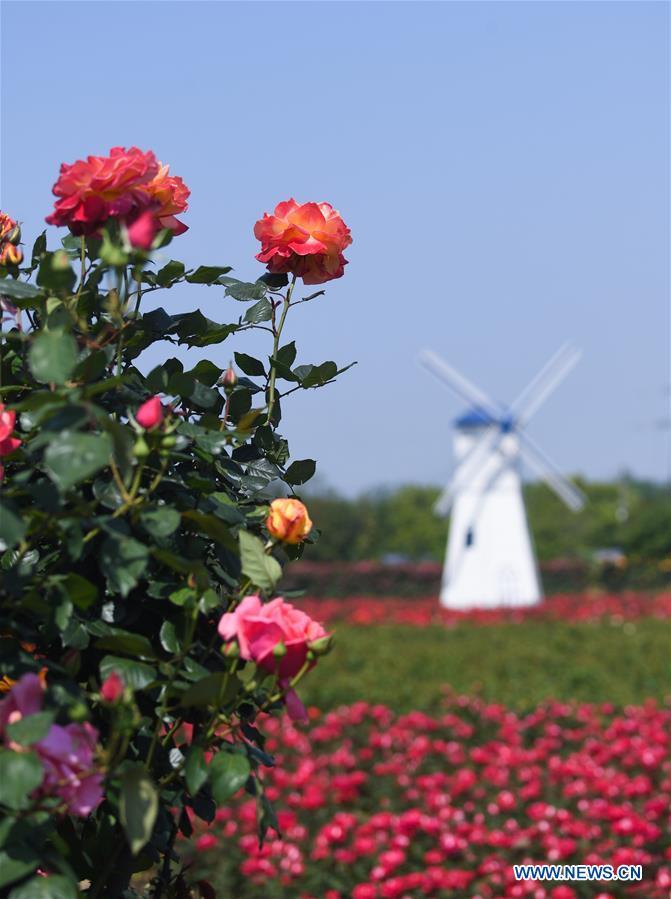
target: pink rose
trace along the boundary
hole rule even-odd
[[[151,429],[160,425],[164,417],[161,402],[159,396],[154,396],[141,405],[137,411],[135,417],[137,422],[145,429]]]
[[[280,679],[293,678],[303,666],[307,658],[308,644],[327,636],[323,626],[279,596],[265,605],[257,595],[251,595],[244,598],[240,604],[233,612],[225,613],[220,620],[218,627],[219,634],[226,641],[237,639],[241,658],[254,661],[260,668],[272,673],[278,672]],[[285,654],[278,657],[274,654],[276,647],[284,647]]]
[[[103,799],[102,781],[104,776],[96,770],[94,759],[98,736],[97,730],[88,723],[63,725],[52,725],[46,737],[31,746],[42,762],[44,776],[41,784],[35,792],[35,796],[58,796],[71,814],[83,817],[88,816]],[[0,737],[13,748],[4,731],[7,725],[42,711],[44,684],[36,674],[25,674],[12,688],[0,705]]]
[[[8,410],[4,404],[0,403],[0,457],[10,454],[21,445],[22,440],[11,436],[14,429],[16,414],[13,410]]]

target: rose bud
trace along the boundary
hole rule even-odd
[[[22,250],[18,247],[10,243],[7,243],[0,252],[0,264],[5,266],[10,265],[19,265],[23,260],[24,256]]]
[[[237,386],[238,380],[237,375],[231,363],[229,363],[229,366],[221,377],[220,382],[224,388],[225,392],[228,394]]]
[[[103,701],[107,704],[115,704],[119,701],[123,694],[125,689],[124,682],[116,671],[112,671],[112,673],[106,678],[101,687],[100,694]]]
[[[273,656],[276,658],[283,658],[287,653],[287,648],[285,644],[279,641],[273,648]]]
[[[135,248],[147,251],[151,250],[155,238],[158,232],[161,228],[160,224],[153,213],[149,211],[145,211],[138,216],[127,228],[128,239],[131,245]]]
[[[307,509],[303,503],[296,499],[290,498],[280,498],[273,501],[270,506],[270,511],[266,521],[266,526],[271,536],[281,541],[291,544],[297,544],[303,541],[308,535],[312,527],[312,522],[309,517]]]
[[[328,635],[323,637],[322,637],[308,643],[308,648],[315,656],[319,656],[327,654],[333,646],[333,635]]]
[[[140,426],[148,430],[156,427],[160,425],[164,419],[163,410],[159,396],[153,396],[139,407],[135,416],[136,420]]]

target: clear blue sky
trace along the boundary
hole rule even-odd
[[[251,226],[259,215],[281,199],[327,200],[339,209],[354,233],[346,276],[329,286],[327,297],[298,309],[288,331],[297,339],[301,362],[360,361],[337,385],[287,400],[284,427],[295,458],[316,457],[326,482],[349,493],[371,486],[406,481],[441,482],[450,471],[450,422],[461,406],[415,364],[418,349],[430,345],[496,397],[510,401],[563,340],[570,337],[585,350],[583,360],[534,420],[529,431],[564,470],[608,477],[626,468],[643,476],[666,477],[669,432],[659,428],[669,405],[669,6],[664,3],[428,3],[2,2],[2,208],[23,221],[27,242],[41,229],[59,164],[122,144],[154,149],[192,189],[187,232],[170,250],[189,263],[232,264],[245,279],[261,275]],[[167,294],[170,312],[200,306],[209,317],[226,321],[242,308],[213,289]],[[219,351],[222,366],[234,349],[262,351],[255,335]]]

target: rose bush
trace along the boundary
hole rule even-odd
[[[138,896],[133,875],[147,871],[145,896],[212,895],[207,883],[187,890],[178,854],[178,834],[191,835],[194,820],[212,821],[216,810],[242,788],[255,800],[260,838],[278,823],[260,771],[272,765],[256,716],[301,710],[295,687],[329,645],[322,627],[275,595],[285,562],[301,557],[304,541],[317,539],[306,510],[299,526],[277,536],[267,526],[272,498],[295,491],[315,473],[314,460],[290,461],[288,441],[278,433],[285,394],[329,385],[344,369],[331,362],[298,365],[296,345],[283,336],[288,314],[301,299],[292,299],[298,276],[269,271],[253,283],[234,279],[227,265],[188,266],[164,255],[173,238],[187,229],[176,216],[187,210],[188,187],[149,151],[119,148],[63,166],[54,188],[56,202],[47,222],[70,229],[58,248],[49,250],[45,233],[38,236],[24,265],[20,226],[7,215],[0,215],[0,297],[3,327],[0,346],[0,453],[4,477],[0,494],[0,771],[0,892],[15,899]],[[156,303],[157,292],[179,286],[192,292],[212,291],[221,298],[228,322],[211,321],[199,309],[171,315]],[[324,205],[311,204],[328,220],[325,237],[302,247],[302,265],[319,267],[324,282],[343,232]],[[270,350],[264,360],[236,351],[234,368],[221,362],[219,344],[252,329],[267,334]],[[142,353],[160,343],[197,353],[169,357],[148,370]],[[257,615],[252,638],[249,633],[251,605]],[[214,362],[202,356],[206,348],[216,353]]]

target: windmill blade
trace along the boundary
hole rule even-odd
[[[418,356],[420,364],[449,387],[456,396],[483,411],[492,418],[500,418],[501,411],[493,401],[483,392],[433,351],[424,349]]]
[[[524,432],[520,446],[525,461],[558,496],[571,510],[578,511],[583,507],[586,501],[586,497],[580,490],[561,474],[559,470]]]
[[[568,343],[562,346],[540,371],[513,403],[510,408],[511,413],[521,427],[525,425],[576,364],[580,358],[582,352]]]
[[[469,451],[460,461],[453,478],[434,505],[434,512],[439,516],[444,517],[448,514],[457,493],[468,481],[487,456],[496,450],[503,436],[499,426],[490,426],[485,431],[480,439],[473,445]]]

